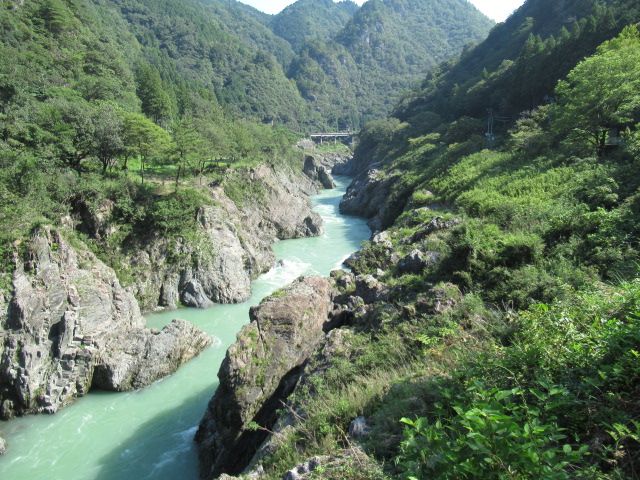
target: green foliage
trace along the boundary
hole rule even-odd
[[[523,479],[528,478],[569,479],[572,465],[582,460],[588,449],[585,445],[576,450],[570,443],[564,443],[568,438],[557,424],[557,414],[563,404],[562,397],[567,393],[563,388],[553,387],[528,391],[520,388],[506,390],[488,389],[479,383],[468,388],[461,397],[446,389],[439,389],[444,401],[435,405],[433,416],[437,421],[431,422],[425,418],[414,420],[405,418],[401,421],[407,426],[398,461],[401,469],[407,473],[410,479],[428,478],[449,479],[481,478],[486,479]],[[542,408],[529,406],[526,400],[527,396],[535,396]]]
[[[144,114],[158,124],[166,123],[168,119],[172,117],[172,109],[171,100],[166,91],[166,87],[162,83],[159,72],[150,65],[141,65],[136,72],[137,88],[137,94],[141,101],[142,111]]]
[[[495,122],[494,130],[500,137],[514,123],[523,111],[529,111],[553,99],[553,92],[559,79],[564,78],[577,63],[594,53],[599,44],[617,35],[626,25],[638,20],[638,3],[628,0],[612,0],[605,2],[593,0],[572,0],[563,4],[552,0],[528,1],[504,23],[495,27],[485,41],[474,48],[465,50],[459,60],[442,65],[427,76],[419,90],[406,95],[394,115],[420,129],[429,128],[422,119],[426,112],[437,114],[449,122],[465,116],[482,120],[485,127],[488,108],[500,120]],[[576,22],[566,25],[567,15]]]
[[[211,200],[200,191],[192,189],[186,189],[167,196],[161,197],[152,203],[149,208],[145,211],[145,217],[140,228],[155,232],[167,236],[173,236],[178,235],[187,237],[195,232],[196,228],[196,214],[201,207],[211,203]]]
[[[598,48],[597,54],[583,61],[572,70],[566,79],[559,83],[556,90],[559,102],[555,108],[554,128],[563,134],[569,132],[589,143],[594,151],[600,155],[604,153],[610,131],[635,124],[640,112],[640,33],[636,26],[629,26],[615,39],[604,43]]]
[[[299,52],[309,41],[314,39],[326,41],[334,37],[347,23],[358,10],[358,5],[351,1],[336,3],[331,0],[301,0],[290,5],[272,18],[270,25],[275,34],[287,40],[295,51]]]
[[[313,107],[322,111],[326,124],[332,128],[357,128],[386,114],[394,105],[403,91],[410,89],[427,71],[458,53],[465,45],[482,40],[492,26],[492,22],[466,2],[458,0],[432,0],[428,2],[417,0],[388,0],[367,2],[355,13],[337,33],[331,35],[325,8],[338,12],[332,15],[331,24],[344,16],[340,11],[341,7],[322,2],[319,9],[313,1],[313,14],[309,16],[310,29],[304,22],[302,27],[312,38],[300,50],[300,54],[291,65],[288,73],[296,82],[300,91]],[[275,25],[290,24],[298,9],[307,9],[310,2],[301,2],[301,6],[291,7],[275,18]],[[288,28],[296,38],[295,45],[299,44],[295,28]],[[313,34],[314,29],[327,33]]]
[[[381,210],[395,212],[385,225],[397,257],[416,249],[439,254],[438,260],[418,274],[405,274],[397,268],[387,247],[368,243],[353,264],[357,273],[385,272],[380,278],[389,288],[389,300],[358,309],[349,327],[349,347],[309,379],[309,393],[296,393],[297,411],[312,412],[295,424],[287,460],[338,448],[342,443],[340,433],[354,416],[365,415],[372,429],[364,448],[398,478],[540,478],[617,480],[636,477],[640,460],[638,392],[640,287],[637,278],[640,203],[637,148],[637,30],[631,26],[618,36],[623,18],[637,21],[639,12],[634,2],[613,1],[602,7],[590,2],[564,2],[579,18],[570,32],[549,16],[558,2],[528,1],[512,20],[494,30],[489,41],[424,83],[427,96],[400,107],[395,117],[371,123],[363,132],[355,161],[377,166],[392,188]],[[572,135],[576,128],[588,129],[591,123],[599,133],[618,127],[625,144],[606,143],[598,152],[584,137]],[[501,139],[482,138],[487,123],[480,121],[495,100],[512,118],[493,113]],[[479,73],[465,84],[451,85],[448,80],[464,77],[463,65]],[[513,52],[513,58],[494,58],[496,41],[512,38],[498,50]],[[556,100],[533,110],[545,93]],[[361,377],[377,377],[375,389]],[[528,111],[515,120],[523,105]],[[554,92],[558,78],[567,77]]]

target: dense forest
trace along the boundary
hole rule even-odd
[[[184,63],[203,62],[207,57],[202,51],[172,59],[170,38],[166,38],[161,49],[158,38],[131,26],[144,10],[148,25],[165,22],[179,23],[178,16],[155,15],[140,2],[117,2],[124,16],[108,2],[45,0],[36,2],[4,2],[0,14],[1,35],[0,56],[11,61],[0,63],[0,176],[0,220],[3,226],[0,239],[4,288],[8,286],[16,246],[39,224],[62,225],[65,218],[83,208],[94,210],[107,199],[115,203],[114,215],[123,228],[106,244],[95,245],[90,238],[84,238],[108,264],[118,264],[113,255],[142,232],[163,232],[168,236],[187,233],[195,227],[195,211],[210,200],[200,192],[203,174],[212,182],[226,167],[242,168],[262,162],[290,162],[294,137],[288,130],[241,119],[219,99],[211,85],[217,81],[210,63],[187,67]],[[225,42],[224,32],[216,32],[191,43],[202,46],[217,37],[220,55],[242,60],[253,68],[271,71],[276,61],[266,56],[263,64],[251,61],[237,51],[224,53],[223,44],[235,49],[234,42]],[[294,86],[282,77],[280,86],[262,84],[280,94],[259,94],[269,101],[296,99]],[[171,2],[147,2],[159,10],[170,7]],[[181,3],[174,6],[185,12],[186,7]],[[174,26],[165,26],[174,35]],[[156,33],[161,36],[162,28],[157,26]],[[303,108],[301,99],[295,108]]]
[[[367,471],[366,478],[455,479],[636,479],[640,462],[639,353],[640,292],[637,279],[639,254],[640,36],[638,3],[633,1],[529,0],[506,22],[497,26],[484,42],[429,74],[418,88],[402,100],[391,117],[366,125],[355,158],[365,171],[353,185],[351,196],[361,201],[356,211],[373,217],[371,225],[383,231],[349,262],[356,274],[376,277],[378,298],[366,300],[349,330],[349,349],[342,353],[290,402],[306,415],[266,463],[275,472],[297,459],[350,447],[344,435],[353,417],[364,416],[371,431],[362,442],[366,456],[354,455],[322,478],[361,478],[357,472]],[[354,295],[354,286],[344,281],[346,295]]]
[[[301,47],[299,56],[289,66],[289,76],[295,80],[303,96],[315,111],[322,113],[329,125],[337,124],[338,128],[360,128],[365,122],[384,116],[398,100],[402,94],[440,62],[455,56],[465,47],[484,39],[493,23],[465,0],[431,0],[427,2],[418,0],[374,0],[365,3],[336,35],[330,36],[331,30],[325,27],[325,40],[318,36],[310,39]],[[323,18],[315,6],[306,7],[304,13],[306,19]],[[333,4],[333,18],[341,6]],[[277,17],[285,16],[292,5]]]

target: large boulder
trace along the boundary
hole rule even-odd
[[[372,168],[359,174],[352,182],[340,204],[341,213],[361,216],[369,219],[368,225],[375,233],[388,228],[402,211],[406,199],[401,196],[391,195],[392,188],[399,177],[395,175],[390,175],[376,168]]]
[[[98,356],[93,378],[93,387],[113,391],[125,391],[145,387],[157,380],[173,373],[183,364],[195,357],[205,348],[211,344],[211,337],[201,331],[193,325],[183,320],[175,320],[160,331],[146,329],[122,333],[111,338],[105,352]]]
[[[218,374],[220,384],[201,422],[196,438],[199,445],[202,478],[213,478],[223,473],[236,474],[242,471],[266,436],[266,432],[251,428],[255,423],[268,429],[274,424],[281,400],[286,398],[294,388],[305,363],[324,338],[324,332],[332,305],[332,289],[329,280],[321,278],[300,279],[283,291],[268,298],[259,306],[250,310],[251,322],[239,333],[237,342],[230,348]]]
[[[385,301],[388,297],[389,291],[387,286],[371,275],[361,275],[355,278],[356,289],[355,290],[355,295],[363,299],[366,304],[372,304],[381,301]]]
[[[398,271],[403,274],[418,274],[422,273],[424,269],[432,267],[438,263],[441,257],[441,253],[429,251],[425,253],[418,249],[414,249],[399,261],[397,265]]]

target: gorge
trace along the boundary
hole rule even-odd
[[[369,0],[359,6],[350,1],[298,0],[273,17],[234,0],[4,0],[0,10],[0,478],[14,480],[218,479],[223,480],[636,480],[640,467],[640,7],[637,0],[525,0],[504,23],[494,24],[466,0]]]
[[[153,479],[198,478],[197,455],[193,437],[206,405],[216,387],[214,372],[239,330],[248,320],[249,307],[301,275],[328,275],[371,234],[363,220],[338,214],[338,205],[349,181],[347,177],[336,177],[337,189],[324,191],[313,198],[314,210],[323,218],[325,231],[320,237],[281,241],[273,245],[278,265],[252,283],[252,296],[244,303],[233,305],[220,305],[204,310],[189,309],[146,316],[149,328],[161,328],[177,317],[187,320],[213,337],[215,344],[172,376],[142,391],[120,394],[94,392],[53,416],[20,418],[2,426],[10,446],[7,455],[0,462],[0,477],[13,479],[30,478],[100,479],[147,478]],[[80,457],[74,453],[80,450],[92,453]]]

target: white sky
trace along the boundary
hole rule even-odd
[[[491,18],[497,21],[503,21],[516,9],[525,2],[522,0],[468,0],[473,4]],[[273,14],[277,13],[296,0],[239,0],[265,12]],[[361,5],[366,0],[354,0]]]

